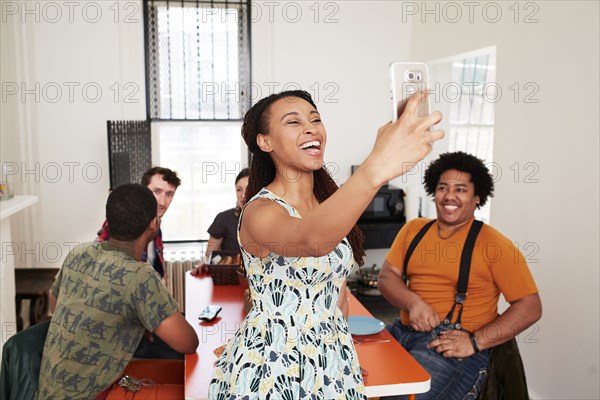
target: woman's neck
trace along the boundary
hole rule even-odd
[[[312,171],[307,172],[290,169],[286,171],[278,170],[272,183],[267,186],[268,189],[298,209],[310,210],[318,204],[314,192],[314,176]]]

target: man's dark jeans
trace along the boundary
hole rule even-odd
[[[169,359],[184,360],[184,354],[178,352],[173,349],[156,334],[152,334],[152,340],[151,342],[145,334],[143,336],[133,356],[134,359]]]
[[[428,392],[415,396],[419,400],[460,400],[475,399],[485,382],[487,365],[489,360],[489,350],[484,350],[469,357],[461,359],[444,357],[433,349],[428,349],[427,344],[434,339],[434,332],[436,336],[442,331],[454,329],[454,325],[446,324],[440,324],[431,332],[416,332],[409,326],[403,325],[399,320],[386,328],[400,343],[425,369],[431,376],[431,388]],[[404,399],[409,397],[399,396],[397,397],[386,397],[386,399]]]

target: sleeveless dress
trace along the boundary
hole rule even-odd
[[[263,399],[366,399],[361,371],[346,321],[337,305],[341,284],[351,271],[354,262],[350,243],[345,238],[331,253],[322,257],[286,257],[271,253],[262,258],[253,256],[241,247],[253,305],[239,329],[229,342],[217,363],[209,389],[209,399],[217,400],[232,399],[240,400]],[[249,203],[259,198],[271,200],[285,208],[292,217],[302,218],[293,207],[264,187]]]

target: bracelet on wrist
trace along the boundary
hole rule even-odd
[[[470,340],[473,348],[475,352],[476,353],[480,352],[480,350],[474,334],[475,333],[470,333]]]

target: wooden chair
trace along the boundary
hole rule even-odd
[[[21,316],[22,300],[26,299],[30,300],[29,318],[29,326],[34,325],[48,318],[49,297],[49,293],[56,276],[59,270],[58,268],[15,268],[16,304],[17,328],[17,332],[22,331],[24,324]]]

